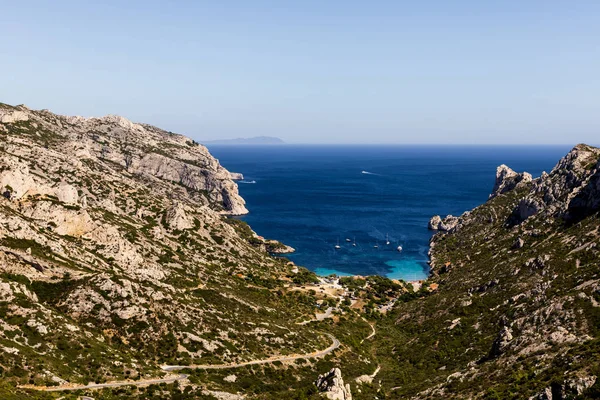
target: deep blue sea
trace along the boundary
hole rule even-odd
[[[281,241],[295,248],[297,252],[285,256],[318,274],[363,275],[377,274],[404,280],[424,279],[428,276],[427,253],[431,232],[426,228],[431,215],[458,215],[486,201],[494,183],[496,167],[503,163],[518,171],[528,171],[536,177],[543,171],[550,171],[557,161],[570,150],[570,146],[489,146],[328,146],[282,145],[278,146],[209,146],[209,150],[230,171],[243,173],[245,179],[239,183],[240,192],[246,201],[250,213],[242,218],[260,235]],[[401,253],[396,250],[400,244],[404,248]],[[340,250],[334,249],[339,240]],[[391,243],[386,246],[386,236]]]

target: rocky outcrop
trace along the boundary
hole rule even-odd
[[[4,124],[17,122],[24,121],[28,121],[29,117],[27,113],[23,111],[15,110],[0,109],[0,122]]]
[[[600,149],[585,145],[580,143],[572,149],[567,155],[560,160],[549,174],[544,173],[534,181],[530,193],[526,196],[524,205],[520,205],[522,213],[526,203],[528,210],[524,213],[538,212],[542,211],[544,215],[561,217],[569,221],[577,221],[600,210],[600,202],[599,198],[600,192],[600,174],[599,170],[600,158]]]
[[[167,211],[165,215],[165,221],[169,228],[182,231],[194,227],[194,222],[193,218],[186,213],[184,205],[178,202],[170,207]]]
[[[517,225],[524,221],[528,218],[532,216],[537,214],[543,207],[540,201],[534,198],[525,198],[520,200],[517,206],[513,211],[507,222],[508,225],[511,226]]]
[[[327,373],[320,375],[315,383],[319,391],[325,395],[328,400],[351,400],[352,398],[349,384],[344,384],[341,371],[339,368],[333,368]]]
[[[579,377],[573,377],[568,379],[562,384],[555,384],[546,388],[535,396],[529,397],[529,400],[558,400],[574,398],[584,394],[586,390],[592,387],[596,383],[597,377],[593,375],[589,376]]]
[[[514,189],[518,185],[522,183],[528,183],[532,181],[532,175],[526,172],[520,173],[516,172],[507,166],[503,164],[497,167],[495,184],[492,192],[489,197],[492,198],[509,191]]]
[[[504,326],[496,338],[494,342],[492,347],[491,354],[494,358],[504,353],[513,339],[512,330],[508,327]]]
[[[459,217],[454,217],[456,216],[449,215],[442,219],[439,215],[434,215],[430,220],[428,224],[428,229],[432,230],[436,230],[444,232],[450,231],[456,227],[459,223]]]
[[[600,168],[597,163],[594,168],[596,172],[592,175],[578,194],[572,197],[567,207],[567,211],[565,217],[569,222],[575,222],[580,220],[599,211],[600,211]]]

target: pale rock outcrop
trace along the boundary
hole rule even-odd
[[[600,168],[598,165],[600,161],[598,163],[595,167],[596,172],[591,176],[579,193],[571,198],[567,207],[566,219],[575,222],[588,216],[600,211]]]
[[[372,375],[362,375],[356,378],[355,382],[360,385],[365,384],[371,384],[376,376],[379,372],[381,368],[378,366]]]
[[[34,319],[30,319],[26,324],[29,328],[36,330],[39,334],[44,335],[48,333],[48,328],[43,324],[39,321]]]
[[[29,167],[25,164],[20,162],[10,162],[13,160],[0,159],[0,163],[7,166],[9,170],[0,171],[0,189],[3,193],[8,192],[7,198],[8,197],[13,200],[18,200],[29,194],[33,194],[37,193],[38,184],[34,180],[29,171]]]
[[[22,294],[30,300],[34,302],[38,301],[37,295],[29,291],[26,286],[20,283],[12,282],[0,282],[0,301],[4,301],[8,302],[12,301],[15,297],[15,295]]]
[[[319,375],[319,376],[315,384],[320,392],[324,394],[329,400],[351,400],[352,398],[349,384],[344,384],[341,371],[339,368],[333,368],[327,373]]]
[[[451,231],[453,229],[459,224],[459,217],[454,217],[456,216],[449,215],[442,219],[439,215],[434,215],[430,220],[428,224],[428,229],[433,230],[437,230],[445,232]]]
[[[507,166],[503,164],[497,167],[496,175],[496,179],[493,190],[489,197],[492,198],[509,191],[513,189],[521,183],[527,183],[532,182],[532,175],[526,172],[520,173],[516,172]]]
[[[13,123],[21,121],[28,121],[29,117],[27,113],[22,111],[14,110],[15,111],[4,110],[0,110],[0,122],[6,124]]]
[[[33,204],[29,207],[23,210],[23,214],[29,217],[37,220],[44,225],[53,226],[52,230],[60,235],[68,235],[76,237],[80,237],[90,232],[95,228],[95,224],[89,214],[84,210],[74,210],[66,208],[48,201],[40,201]]]
[[[524,203],[520,203],[513,214],[522,216],[512,221],[518,223],[523,222],[525,215],[541,212],[545,215],[561,217],[568,221],[575,222],[600,210],[600,149],[585,145],[579,144],[557,163],[550,174],[544,173],[538,178],[533,181],[531,192],[523,199]]]
[[[181,203],[177,202],[172,205],[166,212],[165,217],[165,221],[169,227],[174,230],[182,230],[189,229],[194,227],[194,222],[193,218],[186,213],[185,207]]]
[[[77,204],[79,199],[78,191],[74,186],[64,182],[60,184],[55,190],[55,194],[59,201],[70,204]]]
[[[230,176],[232,180],[243,180],[244,178],[243,174],[241,173],[234,172],[230,172]]]
[[[119,231],[115,226],[109,225],[97,225],[95,229],[85,234],[84,238],[92,240],[103,246],[97,251],[108,258],[112,258],[122,264],[131,267],[139,266],[143,261],[143,257],[138,252],[136,247],[128,241],[122,237]]]

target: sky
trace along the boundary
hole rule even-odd
[[[279,137],[290,143],[547,144],[600,143],[600,1],[507,0],[503,1],[460,0],[386,1],[323,0],[183,1],[47,1],[1,1],[0,24],[0,102],[25,105],[68,115],[99,116],[113,113],[203,140],[269,135]]]

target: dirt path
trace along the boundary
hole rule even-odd
[[[375,324],[372,324],[368,322],[365,318],[361,316],[361,319],[365,322],[371,327],[372,331],[372,333],[368,336],[365,338],[361,340],[360,344],[364,343],[364,341],[369,339],[375,336],[376,332],[375,328]]]
[[[332,341],[331,345],[325,349],[311,353],[287,356],[279,356],[271,357],[267,359],[228,364],[215,364],[203,365],[181,366],[162,366],[161,370],[170,372],[185,369],[229,369],[252,365],[267,364],[279,361],[282,362],[302,359],[323,357],[331,353],[341,346],[339,340],[329,333],[325,333]],[[23,388],[44,391],[70,391],[90,389],[94,389],[111,388],[125,386],[140,386],[164,383],[170,383],[187,379],[189,375],[183,374],[170,377],[133,381],[118,381],[98,384],[76,385],[71,384],[59,386],[42,387],[29,385],[19,386]]]
[[[165,371],[175,371],[188,368],[193,369],[229,369],[252,365],[265,364],[276,362],[292,361],[302,359],[325,356],[331,353],[336,349],[340,347],[340,341],[331,334],[325,333],[332,340],[332,344],[327,348],[323,350],[311,353],[305,354],[286,356],[277,356],[266,359],[243,362],[239,363],[225,364],[192,365],[193,366],[166,366],[160,367]]]
[[[187,379],[189,375],[183,374],[176,375],[178,376],[134,381],[118,381],[98,384],[78,385],[66,385],[51,387],[40,387],[28,385],[20,386],[21,388],[52,392],[53,391],[70,391],[90,389],[94,389],[111,388],[125,386],[140,386],[164,383],[170,383]]]

